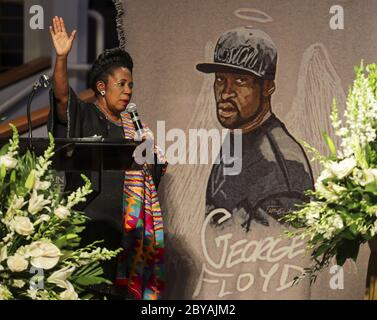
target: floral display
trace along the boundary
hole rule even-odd
[[[62,193],[60,187],[55,181],[56,174],[51,168],[52,158],[54,154],[54,140],[50,134],[50,144],[42,156],[37,156],[32,152],[28,151],[21,156],[19,149],[19,138],[17,130],[12,126],[13,136],[7,145],[3,146],[0,152],[0,300],[17,299],[64,300],[89,299],[93,297],[88,290],[88,286],[108,282],[103,276],[101,261],[110,260],[118,254],[120,250],[112,251],[98,247],[99,241],[80,248],[80,233],[84,230],[87,217],[81,212],[74,210],[75,205],[86,201],[86,196],[92,192],[90,180],[82,175],[85,184],[67,197]]]
[[[321,162],[322,170],[315,184],[315,191],[308,191],[309,201],[283,218],[283,219],[298,230],[287,232],[290,237],[299,236],[308,240],[308,248],[311,252],[313,263],[299,279],[309,276],[312,282],[316,279],[318,272],[328,265],[334,257],[338,265],[342,266],[349,257],[356,261],[360,245],[371,240],[377,234],[377,141],[376,137],[377,121],[377,65],[373,64],[365,66],[355,67],[356,78],[349,92],[343,119],[340,119],[336,103],[334,100],[331,116],[331,121],[337,135],[340,139],[340,144],[338,150],[330,137],[324,132],[324,136],[330,151],[330,156],[323,156],[316,150],[306,143],[306,147],[314,154],[314,158]]]

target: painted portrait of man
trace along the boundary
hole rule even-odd
[[[217,119],[223,128],[230,129],[228,138],[232,147],[234,129],[242,129],[242,170],[237,174],[227,174],[223,167],[227,165],[226,153],[220,153],[220,162],[214,164],[208,181],[206,195],[206,213],[218,208],[223,208],[232,213],[232,218],[240,224],[247,233],[253,228],[253,222],[268,226],[268,215],[278,221],[286,213],[294,209],[295,205],[305,201],[304,191],[313,188],[313,179],[309,162],[301,146],[274,113],[271,104],[271,97],[276,88],[274,82],[277,66],[277,48],[271,39],[265,32],[249,27],[240,27],[224,33],[217,42],[214,54],[214,61],[210,63],[200,63],[195,67],[200,71],[206,73],[215,73],[214,92]]]
[[[341,113],[344,109],[347,88],[354,78],[353,66],[363,61],[375,61],[376,43],[370,30],[373,19],[373,0],[366,0],[364,5],[352,1],[337,6],[330,0],[313,3],[309,0],[290,0],[280,1],[256,0],[251,2],[218,0],[177,2],[173,0],[145,1],[127,5],[129,14],[127,32],[129,49],[139,58],[135,75],[143,85],[133,98],[143,109],[140,116],[152,125],[155,119],[164,120],[165,151],[171,167],[159,189],[163,208],[166,245],[167,299],[360,299],[364,295],[368,251],[365,247],[356,264],[348,264],[344,270],[344,288],[350,290],[335,290],[330,285],[334,275],[331,268],[322,272],[314,287],[306,280],[292,286],[292,280],[310,266],[311,261],[306,242],[300,239],[289,240],[285,233],[289,228],[279,219],[305,199],[304,191],[313,188],[313,180],[319,176],[320,163],[307,161],[313,155],[303,150],[301,141],[305,141],[325,155],[328,150],[322,136],[323,131],[334,137],[329,116],[333,99],[337,100]],[[202,141],[206,154],[201,158]],[[178,152],[178,146],[185,146],[185,150]],[[161,25],[161,16],[167,18]],[[147,19],[136,19],[141,15]],[[345,29],[340,28],[343,20]]]

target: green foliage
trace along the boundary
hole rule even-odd
[[[310,193],[311,200],[296,210],[286,215],[283,220],[296,229],[287,233],[288,237],[299,237],[307,239],[313,263],[301,276],[296,278],[296,283],[306,277],[310,278],[311,283],[315,281],[319,272],[335,259],[338,265],[343,265],[347,259],[357,260],[360,245],[372,239],[377,233],[377,88],[377,64],[365,65],[361,62],[360,66],[355,67],[356,78],[348,93],[346,111],[344,115],[344,123],[339,120],[338,109],[334,99],[330,117],[336,133],[341,139],[340,146],[337,150],[334,142],[327,133],[322,133],[330,152],[330,157],[322,156],[319,152],[308,144],[303,145],[315,155],[315,159],[319,161],[323,168],[322,172],[316,183],[316,190]]]

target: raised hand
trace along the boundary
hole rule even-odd
[[[63,18],[57,16],[53,18],[53,26],[50,26],[49,28],[53,43],[54,46],[56,51],[57,56],[60,56],[67,57],[72,47],[73,42],[77,31],[75,30],[71,31],[73,32],[69,36],[66,30]]]

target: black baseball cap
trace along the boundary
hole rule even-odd
[[[245,72],[250,73],[263,79],[275,80],[277,60],[277,49],[271,38],[263,31],[249,27],[240,27],[235,29],[228,31],[221,36],[217,42],[214,54],[214,62],[204,63],[200,63],[196,65],[197,70],[204,73],[225,72]]]

